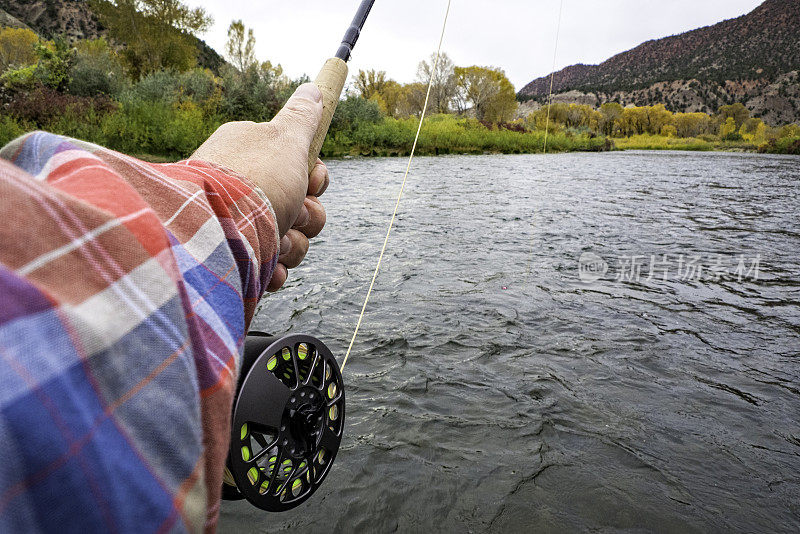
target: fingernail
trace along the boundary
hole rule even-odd
[[[300,213],[297,218],[295,222],[295,227],[301,228],[307,224],[310,218],[309,212],[306,206],[304,204]]]
[[[289,253],[291,249],[292,244],[290,239],[286,235],[281,238],[280,245],[279,255],[284,255]]]
[[[318,87],[314,84],[310,83],[306,83],[298,87],[294,95],[298,97],[306,98],[315,102],[319,102],[322,100],[322,96],[321,92]]]

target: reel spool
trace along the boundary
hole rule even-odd
[[[223,500],[246,499],[256,507],[273,512],[284,511],[296,507],[310,497],[320,486],[330,470],[339,448],[343,433],[345,410],[345,394],[339,366],[328,347],[312,336],[296,334],[278,338],[259,332],[250,332],[247,337],[232,419],[231,442],[223,486]]]

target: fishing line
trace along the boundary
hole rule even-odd
[[[546,125],[543,149],[543,154],[547,154],[547,144],[549,129],[550,115],[552,104],[552,99],[558,47],[563,10],[564,0],[561,0],[560,3],[557,23],[555,43],[549,88],[547,112]],[[523,285],[526,285],[530,274],[532,264],[533,252],[535,244],[535,235],[531,237],[531,242]],[[535,233],[535,224],[532,225]],[[534,211],[534,218],[536,214]]]
[[[345,409],[345,387],[341,372],[351,352],[377,277],[404,191],[430,99],[434,79],[440,63],[443,40],[451,5],[449,0],[418,126],[401,186],[374,273],[349,346],[341,367],[328,347],[318,338],[303,334],[275,336],[263,332],[249,331],[245,339],[232,416],[230,442],[222,487],[222,497],[227,500],[245,499],[258,508],[272,512],[286,511],[300,505],[314,494],[328,475],[339,450],[344,431]],[[326,61],[314,82],[322,94],[323,109],[319,127],[309,147],[308,168],[313,169],[328,131],[348,74],[347,62],[376,0],[361,0],[358,10],[335,55]]]
[[[548,104],[545,135],[544,140],[543,153],[547,154],[547,144],[550,116],[552,104],[553,87],[555,72],[558,47],[560,30],[562,18],[564,0],[561,0],[559,10],[556,35],[555,42],[552,67],[550,79],[548,100]]]
[[[424,105],[421,113],[420,120],[396,202],[387,230],[386,234],[368,290],[361,309],[357,323],[340,369],[343,371],[347,362],[360,329],[373,288],[380,269],[394,223],[404,191],[426,113],[434,79],[441,56],[441,51],[452,0],[448,0],[447,6],[433,68],[430,75]]]

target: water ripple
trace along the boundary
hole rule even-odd
[[[341,451],[325,485],[306,505],[282,515],[265,514],[244,503],[224,503],[220,530],[337,532],[612,531],[706,532],[711,531],[797,532],[800,527],[800,231],[797,218],[800,193],[800,158],[739,154],[630,153],[418,158],[373,297],[345,374],[348,398],[347,425]],[[392,158],[330,161],[334,182],[324,198],[330,222],[302,267],[292,272],[288,288],[264,301],[253,326],[273,332],[304,331],[324,338],[338,355],[347,348],[406,163]],[[733,260],[740,255],[761,257],[760,278],[614,280],[611,274],[589,285],[579,280],[578,258],[589,251],[605,259],[614,271],[628,255],[682,255]]]

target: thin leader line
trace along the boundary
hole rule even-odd
[[[552,102],[553,88],[558,48],[563,9],[564,0],[561,0],[559,10],[555,43],[549,89],[546,125],[543,149],[543,153],[547,154],[547,142],[548,138],[550,117]],[[535,233],[531,238],[531,242],[523,285],[526,285],[531,271],[533,252],[535,244]],[[535,224],[532,223],[533,232],[535,232]],[[534,211],[534,220],[536,214]]]
[[[404,191],[417,145],[423,123],[426,113],[435,73],[437,72],[440,58],[442,45],[451,6],[451,0],[448,0],[448,2],[434,64],[429,81],[425,100],[418,127],[407,165],[396,202],[387,230],[386,234],[370,284],[353,334],[340,369],[343,371],[350,355],[364,317],[366,308],[368,303],[377,277],[379,272],[384,255]]]
[[[547,143],[548,137],[550,116],[552,104],[553,85],[554,80],[560,30],[561,26],[564,0],[561,0],[559,10],[555,43],[549,89],[547,115],[543,151],[546,155],[547,151]]]

